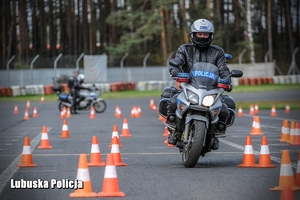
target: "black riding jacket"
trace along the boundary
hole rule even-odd
[[[179,47],[175,56],[175,59],[181,60],[183,64],[183,72],[188,73],[189,73],[193,65],[197,62],[208,62],[213,64],[217,66],[219,70],[218,70],[220,78],[224,78],[228,76],[230,74],[229,70],[227,66],[227,61],[225,57],[225,53],[223,49],[217,46],[213,45],[211,45],[203,51],[200,51],[195,45],[191,44],[184,44]],[[169,64],[169,72],[171,73],[172,70],[177,67],[171,66]],[[181,72],[180,68],[178,72]]]

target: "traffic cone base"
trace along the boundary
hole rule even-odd
[[[122,133],[121,133],[120,137],[131,137],[131,136],[128,126],[127,118],[124,118],[122,129]]]
[[[48,138],[47,130],[46,126],[43,126],[42,129],[42,134],[40,144],[41,145],[37,148],[42,149],[49,149],[53,147],[51,146]]]
[[[98,193],[92,192],[92,185],[90,179],[90,175],[87,163],[87,158],[86,154],[80,154],[79,159],[77,174],[77,180],[79,180],[83,182],[83,188],[79,188],[69,195],[71,197],[96,197]]]
[[[296,122],[295,134],[294,135],[293,141],[290,142],[290,146],[291,145],[297,146],[300,145],[300,122]]]
[[[29,119],[28,109],[25,110],[24,118],[22,119],[26,120],[30,120]]]
[[[254,167],[256,166],[255,161],[255,159],[253,150],[252,141],[250,136],[246,136],[246,140],[245,145],[244,154],[243,163],[239,165],[236,166],[238,167]]]
[[[241,117],[243,116],[243,111],[242,106],[239,106],[238,112],[238,116]]]
[[[123,163],[121,157],[118,143],[117,142],[117,138],[115,135],[112,140],[111,154],[112,154],[114,160],[114,164],[117,166],[127,166],[128,164]]]
[[[21,163],[17,166],[21,168],[26,168],[37,167],[37,165],[33,163],[33,159],[32,157],[30,145],[30,141],[29,137],[25,137],[24,140],[23,150],[22,154]]]
[[[93,105],[91,108],[90,115],[90,119],[95,119],[96,117],[95,111]]]
[[[17,104],[16,106],[15,104],[14,110],[14,114],[18,114],[19,113],[18,108]]]
[[[124,193],[119,190],[119,186],[116,168],[116,164],[115,166],[113,155],[110,153],[111,154],[107,154],[107,156],[105,170],[102,188],[102,191],[98,193],[98,197],[121,197],[125,196],[125,193]]]
[[[291,187],[289,186],[284,186],[281,192],[280,196],[280,200],[295,200],[294,192],[293,191]]]
[[[274,105],[272,107],[270,116],[277,116],[276,109]]]
[[[263,133],[260,126],[260,121],[258,116],[254,116],[253,120],[252,131],[251,130],[250,135],[263,135]]]
[[[36,107],[34,107],[33,113],[33,117],[38,117],[38,113]]]
[[[254,107],[251,103],[250,107],[250,111],[249,114],[252,115],[256,114],[255,113]]]
[[[282,142],[287,142],[289,140],[290,132],[288,120],[283,120],[282,125],[281,136],[279,140],[277,141]]]

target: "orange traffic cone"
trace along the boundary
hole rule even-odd
[[[289,143],[292,145],[300,145],[300,122],[296,122],[295,125],[296,123],[295,128],[295,134],[293,139],[294,140]]]
[[[22,119],[26,120],[30,120],[29,119],[28,109],[25,110],[24,118]]]
[[[280,200],[295,200],[295,197],[294,192],[291,187],[292,186],[284,186],[282,190],[281,189]]]
[[[283,120],[282,125],[281,137],[280,138],[278,141],[281,142],[287,142],[289,139],[290,133],[289,124],[288,120]]]
[[[285,113],[290,113],[290,108],[289,104],[286,104],[285,111]]]
[[[259,113],[259,108],[258,104],[255,104],[254,109],[255,114]]]
[[[291,121],[290,126],[290,131],[289,140],[285,141],[290,144],[294,141],[294,140],[296,133],[296,125],[295,121]]]
[[[271,116],[277,116],[275,105],[272,106],[270,117]]]
[[[300,187],[299,187],[295,185],[295,181],[291,164],[289,152],[288,150],[283,150],[282,153],[281,165],[280,170],[279,186],[272,188],[269,189],[272,190],[283,190],[283,187],[288,186],[289,186],[293,189],[291,190],[300,190]]]
[[[271,158],[268,145],[268,141],[266,136],[264,136],[262,137],[260,153],[259,158],[259,162],[256,166],[256,167],[263,168],[274,168],[277,166],[271,163]]]
[[[256,163],[255,165],[255,159],[253,151],[252,140],[250,136],[246,136],[246,140],[245,145],[244,154],[243,163],[239,165],[236,166],[238,167],[255,167]]]
[[[67,107],[66,119],[67,118],[71,118],[72,115],[71,114],[70,107]]]
[[[26,107],[27,109],[30,108],[30,102],[31,101],[27,100]]]
[[[92,184],[90,179],[90,175],[87,163],[87,158],[86,154],[80,154],[79,159],[77,174],[77,178],[76,179],[80,182],[78,183],[82,183],[81,187],[80,187],[74,191],[74,192],[69,195],[71,197],[92,197],[96,197],[98,193],[92,192]]]
[[[163,135],[164,136],[168,136],[169,132],[167,127],[165,125],[165,129]]]
[[[156,110],[156,107],[154,103],[154,99],[152,97],[150,100],[150,105],[149,103],[150,110]]]
[[[90,158],[90,163],[88,163],[88,166],[105,166],[105,164],[106,163],[102,162],[101,154],[98,142],[98,138],[97,136],[93,136],[92,139],[91,151]]]
[[[255,113],[254,107],[251,103],[250,107],[250,111],[249,114],[252,115],[256,114]]]
[[[21,168],[32,167],[37,167],[37,165],[33,163],[33,159],[32,157],[30,145],[30,141],[29,137],[25,137],[24,140],[23,150],[22,154],[21,163],[17,166]]]
[[[38,113],[36,107],[34,107],[33,112],[33,117],[38,117]]]
[[[131,110],[131,117],[133,118],[137,118],[138,117],[137,114],[137,110],[136,106],[133,106]]]
[[[114,162],[114,159],[112,154],[107,154],[105,170],[104,175],[103,183],[102,187],[102,191],[98,193],[98,197],[120,197],[125,196],[125,193],[121,192],[119,188],[119,184],[117,175],[116,166]]]
[[[44,103],[44,96],[42,96],[41,99],[41,103]]]
[[[139,118],[142,114],[142,112],[140,106],[138,106],[137,109],[137,115]]]
[[[254,116],[253,121],[252,127],[252,131],[249,133],[252,135],[263,135],[260,125],[260,120],[258,116]]]
[[[18,114],[19,113],[18,108],[18,106],[16,104],[14,107],[14,114]]]
[[[44,126],[42,128],[42,134],[40,142],[40,146],[37,148],[42,149],[48,149],[53,147],[51,146],[48,138],[47,128],[48,127]]]
[[[115,116],[118,118],[122,118],[122,114],[119,106],[116,106],[115,112]]]
[[[238,112],[238,116],[241,117],[243,116],[243,111],[242,106],[239,106]]]
[[[128,125],[127,118],[124,118],[122,129],[122,133],[121,133],[120,137],[131,137],[131,136]]]
[[[90,119],[95,119],[96,117],[95,111],[93,106],[92,105],[90,112]]]
[[[66,118],[65,117],[65,110],[64,112],[65,106],[62,110],[61,108],[60,117],[62,119]]]
[[[114,162],[116,166],[127,166],[127,164],[123,163],[122,162],[120,153],[119,148],[119,146],[117,142],[117,138],[115,135],[112,140],[111,154],[113,155]]]
[[[64,120],[62,128],[62,133],[60,137],[61,138],[70,138],[71,136],[69,134],[67,122],[64,118]]]
[[[298,160],[297,166],[296,177],[296,184],[295,182],[296,186],[299,186],[300,188],[300,153],[299,151]]]
[[[114,124],[112,132],[112,135],[111,144],[107,147],[111,148],[113,137],[116,136],[117,138],[117,142],[119,146],[119,148],[122,148],[122,145],[120,144],[120,140],[118,132],[118,128],[116,124],[115,126]]]

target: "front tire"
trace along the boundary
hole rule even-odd
[[[105,101],[101,100],[102,101],[98,101],[93,104],[94,110],[95,108],[96,113],[103,113],[106,109],[107,106],[106,105]]]
[[[188,133],[188,138],[191,138],[188,143],[184,143],[183,145],[182,162],[185,167],[189,168],[193,168],[197,163],[203,149],[204,145],[205,136],[207,131],[205,124],[205,122],[201,121],[194,120],[191,124],[190,129]]]

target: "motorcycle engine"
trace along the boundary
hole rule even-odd
[[[79,104],[80,108],[82,108],[87,106],[87,102],[85,101],[81,101]]]

